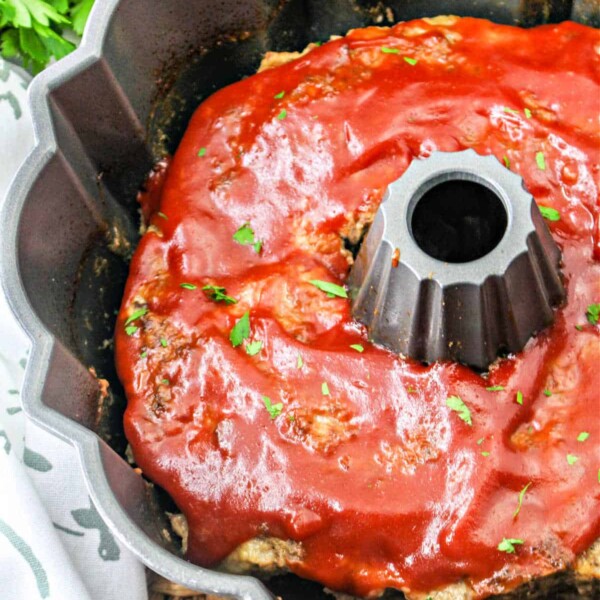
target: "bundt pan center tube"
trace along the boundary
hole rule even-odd
[[[12,186],[1,214],[3,226],[0,253],[1,279],[13,310],[33,342],[22,395],[24,408],[31,419],[76,446],[93,502],[111,529],[150,569],[193,590],[246,600],[267,600],[274,597],[265,584],[254,577],[227,574],[196,566],[181,558],[180,545],[170,538],[163,493],[140,477],[124,459],[126,447],[122,423],[126,401],[114,367],[112,337],[133,250],[139,241],[139,214],[135,198],[141,182],[163,156],[175,152],[191,115],[199,103],[218,89],[255,73],[266,51],[302,50],[311,41],[327,41],[332,34],[343,35],[348,29],[447,13],[487,18],[500,23],[527,26],[571,20],[598,27],[598,4],[586,0],[513,2],[468,0],[379,2],[363,0],[306,1],[294,0],[213,1],[165,0],[96,0],[81,48],[35,78],[30,94],[37,144]],[[413,304],[427,309],[412,318],[417,327],[433,326],[433,336],[424,336],[419,348],[414,327],[404,330],[405,316],[395,318],[390,346],[429,362],[443,355],[484,369],[504,343],[508,352],[549,323],[552,307],[562,298],[557,249],[516,179],[504,181],[509,172],[499,174],[496,188],[477,172],[464,189],[453,181],[434,180],[430,190],[416,189],[402,223],[404,237],[395,245],[393,232],[385,232],[382,214],[373,224],[352,275],[356,311],[374,301],[365,285],[370,272],[359,270],[387,255],[380,271],[390,286],[394,277],[388,265],[400,274],[431,261],[450,269],[413,271],[403,278]],[[526,286],[545,307],[539,321],[527,318],[476,340],[472,353],[450,351],[462,340],[473,338],[443,321],[443,303],[452,300],[452,287],[440,278],[443,272],[469,267],[456,281],[473,281],[474,306],[493,301],[487,287],[510,289],[511,257],[524,263],[513,276],[531,273],[538,287]],[[443,211],[435,193],[446,194],[445,184],[470,195],[474,184],[495,216],[488,235],[468,248],[461,242],[456,254],[449,253],[448,234],[442,222],[432,233],[441,233],[442,244],[428,246],[430,217]],[[318,586],[297,579],[285,598],[326,598]],[[517,230],[521,238],[497,264],[473,274],[468,265],[491,260]],[[522,199],[523,224],[519,226],[501,190],[516,188]],[[391,331],[384,322],[371,323],[375,335]],[[99,386],[96,374],[110,382],[109,390]],[[479,315],[490,329],[496,326],[483,313]],[[356,315],[367,322],[375,310]],[[411,259],[410,248],[421,257]]]
[[[485,371],[501,352],[519,352],[533,333],[540,331],[553,321],[553,307],[565,298],[559,269],[560,253],[532,196],[525,190],[521,178],[504,167],[493,156],[483,157],[470,150],[452,153],[435,152],[427,159],[413,161],[405,173],[389,187],[359,253],[348,280],[355,318],[367,326],[371,338],[394,351],[428,363],[450,359]]]

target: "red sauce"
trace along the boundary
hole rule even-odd
[[[600,348],[598,327],[586,322],[586,306],[600,300],[598,180],[600,152],[598,125],[599,31],[570,23],[525,30],[465,18],[447,26],[418,20],[386,29],[367,28],[321,46],[298,60],[223,88],[199,106],[174,158],[163,189],[160,206],[134,257],[116,333],[118,369],[127,391],[126,433],[143,473],[169,492],[190,522],[189,559],[206,567],[217,564],[242,542],[260,535],[302,541],[304,558],[289,564],[290,570],[334,588],[368,596],[390,586],[408,591],[429,591],[465,579],[479,597],[512,588],[524,580],[567,567],[600,536]],[[560,221],[547,223],[563,254],[567,301],[557,312],[554,325],[531,340],[521,354],[498,361],[485,376],[457,364],[419,365],[369,343],[364,329],[352,320],[348,300],[328,297],[307,281],[317,279],[343,283],[349,269],[338,235],[346,221],[376,210],[386,186],[400,176],[411,161],[439,151],[467,149],[507,159],[539,203],[560,211]],[[230,330],[248,310],[252,341],[262,340],[262,348],[254,357],[229,342]],[[248,222],[263,245],[260,253],[233,240],[234,231]],[[238,304],[214,303],[200,288],[208,283],[223,286]],[[472,412],[471,427],[445,405],[447,396],[459,395]],[[123,323],[137,305],[149,310],[132,324],[139,328],[127,335]],[[497,550],[503,537],[523,540],[511,554]],[[272,419],[262,397],[282,406],[281,414]],[[518,492],[529,484],[517,516]],[[545,170],[535,164],[538,151],[544,153]],[[362,354],[349,346],[363,344]]]

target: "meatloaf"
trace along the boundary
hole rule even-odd
[[[287,570],[356,596],[375,597],[392,587],[412,598],[442,597],[452,589],[471,599],[506,592],[529,580],[574,567],[586,577],[598,576],[597,553],[588,551],[600,536],[600,351],[599,109],[600,39],[599,31],[569,22],[526,30],[475,19],[441,18],[359,29],[298,55],[270,57],[262,72],[216,92],[198,107],[168,170],[158,204],[143,203],[148,226],[134,256],[116,330],[116,363],[129,400],[124,425],[136,460],[146,476],[168,491],[188,521],[187,557],[199,565]],[[554,324],[531,340],[520,354],[501,357],[484,374],[454,363],[419,364],[371,342],[363,326],[353,320],[344,284],[356,250],[386,190],[411,164],[437,150],[448,152],[466,149],[493,156],[520,175],[537,202],[560,249],[567,300],[556,312]]]

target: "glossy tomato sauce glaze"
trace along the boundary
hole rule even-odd
[[[197,109],[170,167],[157,211],[147,203],[150,225],[134,256],[116,332],[118,370],[127,392],[126,433],[143,473],[170,493],[189,521],[189,559],[205,566],[216,565],[243,542],[260,535],[301,542],[303,556],[289,561],[291,571],[335,588],[369,596],[389,587],[426,592],[465,579],[480,596],[511,588],[525,579],[567,567],[600,536],[600,351],[598,327],[586,320],[587,306],[600,300],[598,212],[599,140],[599,31],[570,23],[524,30],[471,19],[442,22],[420,20],[385,29],[367,28],[318,47],[294,62],[261,73],[216,92]],[[568,297],[553,326],[534,338],[518,356],[498,360],[484,376],[458,364],[421,365],[369,343],[365,330],[351,319],[349,300],[328,297],[308,282],[317,278],[342,284],[350,268],[339,236],[346,226],[374,212],[387,185],[402,174],[410,162],[434,152],[467,149],[494,155],[521,176],[539,204],[559,210],[560,220],[547,222],[563,254],[563,271]],[[233,348],[229,332],[246,311],[250,312],[250,338]],[[472,426],[445,405],[448,395],[460,396],[470,411]],[[215,302],[200,289],[207,284],[222,286],[238,303]],[[233,234],[246,222],[263,248],[235,243]],[[511,553],[497,549],[503,538],[522,540]],[[260,352],[249,356],[246,344],[262,341]],[[280,410],[266,410],[264,395]],[[519,493],[528,485],[517,515]]]

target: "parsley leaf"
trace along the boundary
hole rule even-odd
[[[566,458],[567,462],[570,466],[574,465],[578,460],[578,457],[574,455],[570,454],[567,454]]]
[[[364,347],[360,344],[353,344],[349,347],[360,353],[364,352]]]
[[[75,45],[68,39],[69,35],[63,35],[69,31],[81,35],[94,0],[0,0],[0,52],[3,57],[8,58],[19,57],[23,62],[24,66],[36,73],[42,70],[52,58],[60,59],[75,49]]]
[[[540,170],[545,171],[546,169],[546,165],[544,153],[540,151],[538,151],[535,156],[536,162],[537,165]]]
[[[285,93],[286,92],[282,90],[282,91],[274,95],[274,98],[277,99],[282,99],[284,97]]]
[[[532,115],[531,110],[528,108],[524,108],[524,112],[527,119],[530,119]]]
[[[516,401],[519,405],[523,405],[523,395],[521,391],[519,390],[516,395]]]
[[[509,554],[515,553],[515,545],[521,545],[525,542],[521,539],[509,538],[510,539],[504,538],[499,544],[497,548],[500,551],[505,552]]]
[[[469,409],[465,404],[462,399],[458,396],[451,396],[446,399],[446,406],[457,413],[460,419],[462,420],[470,426],[472,425],[471,413]]]
[[[71,3],[72,5],[71,12],[72,28],[80,37],[83,33],[85,25],[94,2],[94,0],[79,0]]]
[[[555,209],[542,205],[538,205],[541,215],[547,220],[555,222],[560,220],[560,213]]]
[[[283,108],[277,116],[277,119],[280,120],[284,120],[287,116],[287,110]]]
[[[243,340],[247,339],[250,334],[250,328],[249,311],[246,311],[242,317],[238,320],[236,322],[230,333],[230,340],[234,348],[242,344]]]
[[[205,156],[207,151],[206,147],[202,147],[198,150],[197,155],[199,157],[203,157]]]
[[[160,338],[160,343],[163,348],[167,347],[168,345],[168,340],[165,338]]]
[[[298,354],[297,358],[296,367],[297,369],[301,369],[303,367],[304,363],[303,359],[301,354]]]
[[[586,317],[588,321],[591,325],[597,325],[600,319],[600,303],[595,303],[587,306],[586,311]]]
[[[518,502],[517,507],[514,513],[513,514],[513,518],[516,518],[519,513],[521,509],[524,497],[527,491],[532,484],[532,482],[529,482],[519,493],[518,498]]]
[[[234,241],[241,245],[252,245],[255,252],[258,254],[261,252],[262,246],[262,241],[255,240],[255,234],[249,223],[245,223],[234,233],[233,237]]]
[[[544,395],[548,397],[550,397],[552,396],[552,392],[550,390],[546,389],[544,389],[543,392]]]
[[[313,285],[322,291],[326,293],[328,297],[332,298],[335,297],[348,298],[348,296],[345,287],[330,282],[319,280],[310,280],[309,283]]]
[[[482,451],[481,454],[482,456],[487,457],[491,454],[490,453],[489,451]]]
[[[249,356],[253,356],[259,353],[263,346],[263,342],[259,340],[256,340],[246,344],[245,349],[246,352]]]
[[[283,408],[283,404],[281,402],[273,405],[269,397],[263,395],[262,400],[272,420],[278,417],[281,413]]]
[[[216,302],[223,302],[228,305],[237,303],[236,299],[227,295],[226,294],[226,290],[224,287],[211,285],[206,285],[202,287],[202,289],[210,299]]]
[[[147,314],[149,309],[147,307],[143,307],[143,308],[138,309],[131,314],[127,319],[125,322],[125,326],[129,325],[129,324]]]
[[[180,283],[180,287],[189,290],[196,290],[197,288],[198,287],[194,284],[190,283]]]
[[[329,396],[330,394],[329,388],[327,383],[325,382],[323,382],[321,386],[322,395],[325,396]]]
[[[415,66],[418,62],[418,60],[410,57],[405,57],[407,56],[403,57],[403,58],[405,62],[412,66]]]
[[[590,434],[587,432],[583,431],[579,433],[579,434],[577,437],[577,441],[580,442],[584,442],[588,439]]]
[[[381,52],[387,54],[399,54],[399,49],[395,48],[385,47],[381,47]]]
[[[512,114],[518,114],[519,111],[514,109],[512,109],[508,107],[504,107],[503,110],[505,113]]]
[[[488,391],[493,392],[502,391],[505,389],[504,386],[499,385],[495,385],[495,386],[486,387],[485,389]]]
[[[125,327],[125,331],[128,336],[130,336],[137,332],[139,328],[137,326],[131,325]]]
[[[507,169],[509,169],[511,164],[509,159],[505,154],[503,157],[503,161]]]
[[[159,212],[156,213],[157,215],[165,220],[168,220],[168,218],[164,213],[159,211]]]

